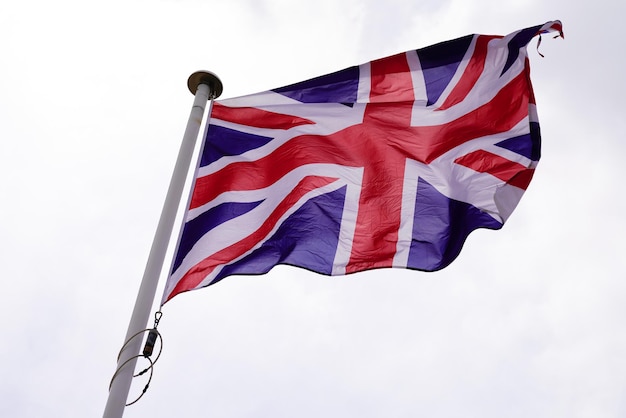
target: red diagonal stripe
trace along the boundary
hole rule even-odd
[[[528,115],[529,86],[526,74],[522,72],[499,91],[491,101],[447,124],[439,126],[428,126],[416,128],[416,134],[412,142],[416,144],[415,149],[417,160],[428,164],[440,156],[456,147],[473,139],[485,136],[508,131]]]
[[[215,253],[205,258],[188,271],[179,281],[168,298],[168,300],[179,293],[193,289],[199,285],[205,277],[211,273],[217,265],[227,264],[243,255],[256,245],[260,241],[269,234],[283,215],[291,208],[305,195],[311,191],[325,186],[337,180],[336,178],[307,176],[301,180],[295,188],[287,195],[259,228],[251,234],[238,242]]]
[[[211,116],[213,118],[243,125],[261,128],[278,129],[286,130],[296,126],[316,123],[310,120],[291,115],[277,113],[250,107],[241,107],[234,109],[237,111],[232,111],[233,109],[215,102],[213,105]]]
[[[483,71],[487,54],[489,40],[502,38],[499,36],[489,36],[481,35],[477,37],[474,51],[470,60],[463,74],[455,86],[439,109],[444,110],[464,100],[467,95],[472,89],[479,78]]]
[[[526,190],[531,180],[535,170],[528,168],[520,164],[484,150],[477,150],[455,160],[455,163],[459,164],[481,173],[487,173],[492,175],[507,183],[520,188]]]

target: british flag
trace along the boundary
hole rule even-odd
[[[230,275],[267,273],[274,265],[288,264],[328,275],[341,275],[369,269],[395,267],[434,271],[445,267],[457,257],[468,235],[477,228],[500,229],[518,203],[532,177],[540,155],[540,134],[531,82],[526,47],[534,36],[555,30],[562,36],[561,22],[553,21],[504,36],[472,35],[396,55],[270,91],[214,102],[189,203],[162,303],[182,292],[208,286]]]

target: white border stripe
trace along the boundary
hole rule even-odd
[[[370,99],[371,85],[371,68],[370,63],[367,63],[359,65],[359,82],[357,96],[357,103],[369,103]]]
[[[345,274],[345,270],[350,258],[352,252],[352,248],[357,221],[364,169],[356,167],[354,175],[358,170],[359,178],[359,183],[352,182],[347,184],[346,196],[342,216],[338,244],[333,264],[332,275],[341,275]]]
[[[419,177],[418,172],[415,168],[416,165],[423,165],[416,161],[407,159],[405,164],[403,188],[401,207],[401,219],[396,248],[396,253],[394,257],[392,266],[405,268],[408,263],[410,248],[412,240],[415,211],[415,207],[417,195],[417,189]]]
[[[426,106],[427,100],[427,93],[421,65],[417,51],[413,50],[405,53],[412,80],[414,96],[415,100],[414,107],[418,106],[421,107]]]

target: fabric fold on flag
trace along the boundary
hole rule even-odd
[[[228,276],[265,274],[278,264],[292,265],[326,275],[342,275],[370,269],[394,267],[430,271],[443,269],[458,256],[468,235],[477,228],[500,229],[514,210],[531,181],[541,154],[541,137],[529,71],[527,44],[537,35],[553,31],[563,36],[561,21],[553,21],[504,36],[471,35],[373,61],[291,85],[251,95],[214,102],[183,224],[161,304],[182,292],[209,286]]]

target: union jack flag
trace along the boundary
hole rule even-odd
[[[500,229],[518,203],[531,180],[540,155],[540,134],[531,82],[526,47],[534,36],[555,30],[562,36],[561,22],[553,21],[504,36],[470,35],[417,50],[413,50],[270,91],[214,102],[189,203],[162,303],[182,292],[208,286],[230,275],[267,273],[274,265],[288,264],[328,275],[341,275],[374,268],[396,267],[430,271],[442,269],[457,257],[466,238],[476,228]]]

